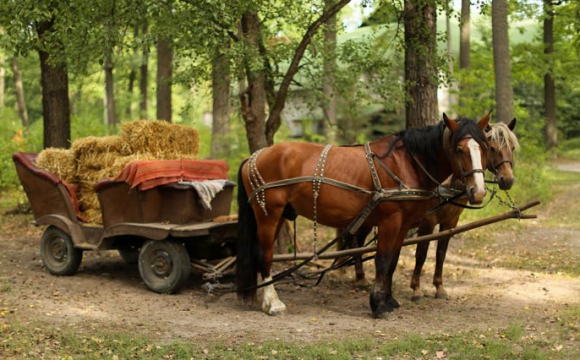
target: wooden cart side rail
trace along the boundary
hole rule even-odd
[[[536,215],[523,215],[521,212],[540,204],[540,201],[533,201],[518,209],[507,212],[499,215],[476,221],[448,230],[441,232],[413,238],[406,239],[402,245],[405,246],[427,241],[432,241],[447,237],[480,227],[512,218],[521,219],[527,219],[536,218]],[[346,256],[353,256],[375,251],[377,246],[368,246],[360,248],[329,252],[318,255],[318,259],[333,259]],[[272,261],[281,261],[304,260],[310,259],[313,255],[312,253],[300,253],[296,254],[275,254]]]

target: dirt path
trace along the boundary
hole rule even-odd
[[[410,276],[414,262],[414,248],[404,248],[396,274],[394,292],[401,305],[387,320],[375,320],[370,317],[367,290],[356,289],[349,283],[339,282],[334,275],[327,277],[319,287],[301,287],[291,284],[278,285],[280,298],[289,306],[286,316],[272,317],[240,305],[233,294],[209,295],[202,289],[200,277],[192,276],[185,290],[176,296],[159,295],[148,291],[141,281],[136,267],[126,265],[115,252],[87,252],[78,275],[70,277],[53,277],[43,269],[38,250],[39,230],[26,226],[16,231],[0,234],[0,312],[5,312],[0,321],[24,323],[47,322],[55,326],[84,329],[113,329],[137,331],[162,340],[205,341],[209,339],[220,339],[232,343],[261,341],[267,339],[312,341],[369,335],[382,338],[395,338],[408,333],[428,334],[500,328],[515,323],[526,326],[526,330],[539,332],[553,322],[559,311],[580,303],[580,279],[548,271],[538,272],[508,269],[496,266],[493,256],[480,261],[473,254],[461,250],[466,240],[461,236],[451,243],[445,270],[445,282],[449,300],[434,300],[431,281],[434,264],[432,249],[423,276],[423,288],[428,296],[420,303],[411,302]],[[541,225],[552,216],[558,205],[546,208],[538,221],[524,222],[521,229],[500,234],[516,248],[533,253],[534,248],[557,240],[576,250],[580,247],[580,226],[546,229]],[[569,197],[580,198],[580,186],[576,185],[566,194],[555,200],[555,204],[565,204]],[[367,262],[367,274],[372,274],[372,263]]]

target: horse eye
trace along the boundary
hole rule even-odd
[[[458,153],[462,154],[463,153],[463,149],[459,147],[456,148],[456,153]]]
[[[495,153],[496,149],[493,147],[490,148],[492,153]]]

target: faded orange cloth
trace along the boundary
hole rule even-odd
[[[223,160],[157,160],[153,161],[136,161],[129,163],[119,175],[113,180],[118,181],[124,181],[129,184],[131,188],[139,186],[139,190],[145,190],[162,185],[182,181],[199,181],[221,179],[227,179],[228,168],[227,163]]]

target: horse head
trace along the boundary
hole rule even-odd
[[[487,165],[487,169],[492,172],[497,180],[500,189],[505,190],[509,190],[512,186],[514,182],[513,163],[513,152],[519,149],[519,142],[513,131],[516,125],[516,117],[507,125],[500,123],[489,126],[486,130],[486,134],[489,145],[490,151]]]
[[[467,121],[463,119],[454,120],[443,114],[444,121],[447,129],[444,133],[443,140],[443,146],[449,159],[454,177],[465,183],[468,200],[472,204],[480,204],[487,193],[484,182],[484,170],[486,167],[488,155],[488,146],[484,131],[488,125],[491,112],[490,112],[476,123],[472,121]]]

